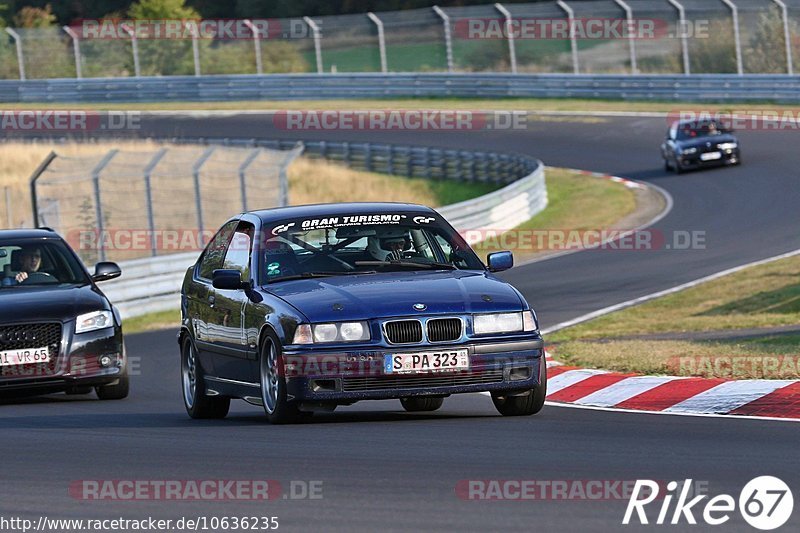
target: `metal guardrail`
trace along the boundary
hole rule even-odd
[[[454,181],[476,181],[508,184],[503,188],[483,196],[441,208],[439,212],[470,241],[470,232],[488,229],[500,231],[510,229],[529,219],[547,206],[544,166],[540,161],[523,155],[427,148],[410,146],[363,143],[333,143],[321,141],[306,141],[304,154],[342,161],[353,167],[402,175]],[[120,262],[124,276],[103,285],[103,290],[120,310],[124,318],[178,307],[180,286],[186,270],[198,256],[193,252]],[[298,141],[272,140],[256,142],[260,146],[274,148],[294,147]],[[250,140],[206,139],[206,142],[233,145],[253,145]]]
[[[456,73],[452,74],[426,73],[402,74],[363,73],[359,74],[292,74],[217,76],[184,76],[149,78],[62,79],[21,81],[0,80],[0,103],[99,103],[194,101],[203,102],[238,100],[276,100],[441,97],[476,98],[523,97],[542,98],[588,98],[667,101],[772,101],[786,103],[800,103],[800,76],[713,74],[683,75],[600,75]]]

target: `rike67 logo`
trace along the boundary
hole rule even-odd
[[[748,524],[760,530],[773,530],[785,524],[791,516],[793,508],[793,495],[788,485],[778,478],[771,476],[760,476],[749,481],[740,492],[737,502],[732,495],[722,494],[709,498],[707,494],[691,495],[692,480],[687,478],[682,485],[675,481],[669,482],[666,487],[666,494],[659,494],[659,483],[651,480],[637,480],[630,498],[622,523],[626,525],[633,523],[649,524],[653,516],[648,517],[645,507],[659,499],[661,504],[654,524],[697,524],[696,513],[706,524],[715,526],[725,524],[737,509]]]

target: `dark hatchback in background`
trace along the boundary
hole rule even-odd
[[[85,394],[94,389],[100,399],[122,399],[128,396],[129,383],[120,317],[116,310],[97,286],[97,282],[115,278],[121,274],[119,267],[111,262],[99,262],[91,276],[78,257],[65,241],[52,230],[39,229],[35,230],[0,230],[0,396],[58,393]]]
[[[435,411],[450,394],[488,392],[502,415],[531,415],[542,409],[546,391],[546,369],[543,344],[535,314],[518,290],[493,274],[513,266],[511,252],[490,253],[486,267],[456,231],[433,209],[411,204],[355,203],[347,204],[301,206],[244,213],[226,222],[185,276],[182,292],[182,327],[179,334],[184,402],[190,417],[219,419],[227,414],[231,397],[263,406],[271,423],[293,422],[311,413],[370,399],[399,399],[406,411]]]
[[[669,129],[661,146],[661,152],[665,169],[681,173],[687,170],[709,166],[732,165],[737,165],[741,163],[739,141],[733,134],[732,130],[727,129],[721,124],[712,120],[699,121],[695,120],[674,122]]]

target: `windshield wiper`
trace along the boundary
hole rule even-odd
[[[272,283],[281,281],[285,281],[301,279],[306,279],[330,277],[360,274],[370,274],[377,273],[374,271],[347,271],[343,272],[306,272],[298,274],[284,276],[268,279],[266,283]]]
[[[454,270],[458,268],[450,263],[432,262],[418,262],[410,261],[391,260],[387,261],[354,261],[356,266],[394,267],[408,268],[443,269]]]

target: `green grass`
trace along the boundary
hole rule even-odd
[[[746,339],[706,341],[619,339],[625,337],[657,333],[729,330],[734,331],[749,328],[765,328],[800,324],[800,257],[792,257],[744,270],[662,298],[559,331],[548,336],[548,341],[554,343],[556,356],[560,361],[581,366],[640,373],[656,373],[734,378],[800,379],[800,335],[768,335]],[[690,362],[681,366],[680,361]]]
[[[565,169],[547,167],[546,178],[548,197],[548,206],[542,212],[513,230],[519,238],[504,242],[503,238],[485,241],[474,246],[480,256],[502,249],[510,249],[519,263],[538,254],[556,251],[546,244],[543,250],[538,248],[536,240],[530,239],[531,245],[526,244],[524,232],[530,230],[553,230],[552,235],[576,231],[610,229],[618,221],[636,209],[635,194],[628,188],[618,183],[581,174]],[[519,246],[505,246],[510,242]]]
[[[743,270],[659,299],[614,313],[556,332],[549,336],[550,341],[601,339],[652,333],[709,331],[782,326],[800,324],[800,255]]]
[[[123,330],[125,334],[131,334],[155,330],[172,328],[177,330],[180,324],[180,311],[176,309],[171,310],[156,312],[130,318],[123,320]]]

